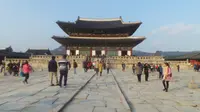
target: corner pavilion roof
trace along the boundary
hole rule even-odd
[[[96,38],[92,37],[70,37],[72,38],[68,37],[63,37],[53,36],[52,38],[58,42],[59,43],[65,46],[71,45],[78,46],[101,46],[118,47],[134,47],[140,43],[144,40],[145,40],[145,37],[125,37],[127,38],[121,37],[122,38],[118,37],[100,37]]]

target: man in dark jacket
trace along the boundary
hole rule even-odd
[[[50,77],[50,82],[51,86],[54,86],[53,81],[53,75],[55,77],[56,81],[56,85],[60,85],[58,83],[57,70],[57,62],[55,60],[55,56],[52,56],[52,60],[49,61],[48,65],[48,69]]]
[[[144,69],[143,67],[145,76],[145,81],[148,81],[149,73],[149,67],[147,63],[144,65]]]
[[[74,74],[77,74],[76,69],[78,66],[77,62],[74,60],[73,59],[74,63],[73,61]]]

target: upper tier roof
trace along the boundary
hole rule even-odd
[[[145,37],[131,37],[123,38],[125,37],[119,38],[114,37],[110,38],[109,37],[107,38],[99,37],[99,38],[83,37],[72,38],[68,37],[63,37],[53,36],[52,38],[58,42],[59,43],[65,46],[87,46],[85,47],[94,46],[100,46],[98,47],[102,46],[117,47],[134,47],[140,43],[145,40]]]
[[[79,16],[76,22],[69,22],[57,21],[57,23],[63,31],[67,33],[69,35],[73,33],[83,33],[100,34],[128,34],[128,36],[131,36],[137,29],[142,23],[143,22],[123,22],[123,21],[120,16],[120,18],[100,19],[97,19],[81,18]]]

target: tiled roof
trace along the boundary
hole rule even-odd
[[[48,49],[28,49],[26,52],[26,53],[34,55],[51,55],[51,51]]]

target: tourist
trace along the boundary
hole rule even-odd
[[[98,75],[99,69],[99,60],[97,60],[95,64],[95,67],[96,75]]]
[[[13,68],[13,63],[10,61],[7,66],[8,72],[11,76],[12,74],[13,70],[12,72]]]
[[[159,79],[162,79],[163,77],[163,69],[161,63],[159,66]]]
[[[17,63],[13,63],[13,69],[12,67],[13,70],[13,74],[14,72],[13,76],[19,76],[19,67]]]
[[[76,61],[74,60],[73,59],[74,63],[73,61],[74,74],[77,74],[76,69],[78,66]]]
[[[141,82],[141,78],[142,72],[143,70],[142,65],[139,61],[138,63],[135,70],[136,70],[137,78],[138,78],[138,82]]]
[[[132,67],[133,74],[135,74],[135,64],[133,64]]]
[[[109,73],[111,66],[109,62],[108,61],[106,66],[107,70],[107,74],[109,74]]]
[[[66,55],[63,55],[63,59],[62,59],[58,62],[60,73],[60,75],[59,86],[62,87],[62,80],[64,76],[64,86],[65,88],[67,84],[68,70],[70,70],[71,66],[70,62],[66,60]]]
[[[87,61],[84,61],[83,64],[84,72],[87,72]]]
[[[95,69],[95,65],[96,61],[95,60],[92,64],[92,68],[93,68],[95,72],[96,70]]]
[[[25,77],[24,82],[23,80],[24,85],[25,83],[28,84],[29,75],[31,71],[31,67],[28,62],[29,61],[25,61],[24,65],[22,66],[22,70]]]
[[[124,62],[122,64],[122,71],[125,71],[126,66]]]
[[[168,92],[169,84],[170,79],[171,81],[172,75],[171,69],[169,63],[165,63],[165,67],[163,72],[164,74],[163,79],[162,83],[163,82],[164,89],[162,90]]]
[[[100,68],[98,68],[100,73],[100,76],[102,76],[103,68],[103,62],[101,60],[98,67]]]
[[[48,66],[48,70],[50,78],[50,86],[54,86],[53,81],[53,77],[55,77],[57,87],[59,84],[58,83],[57,70],[58,66],[57,68],[57,63],[55,59],[55,56],[52,56],[52,59],[49,61]]]
[[[145,64],[143,70],[144,68],[145,80],[146,81],[148,81],[149,73],[149,68],[147,63]]]
[[[180,65],[177,65],[177,71],[180,72]]]

